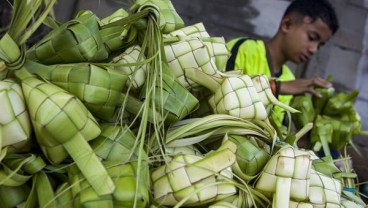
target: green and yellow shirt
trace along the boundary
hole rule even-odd
[[[268,78],[275,77],[279,81],[285,81],[296,80],[294,75],[287,65],[283,65],[280,74],[272,75],[269,65],[267,57],[266,47],[264,41],[260,40],[247,39],[246,41],[242,42],[239,46],[236,56],[234,66],[234,70],[241,70],[243,74],[248,74],[246,75],[252,76],[260,74],[265,74]],[[281,125],[286,111],[276,105],[273,110],[272,115],[277,125]],[[279,95],[278,97],[279,101],[285,104],[289,105],[292,98],[292,95]],[[227,43],[228,48],[231,50],[238,40],[242,38],[234,39]]]

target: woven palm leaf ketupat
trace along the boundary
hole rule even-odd
[[[195,110],[198,106],[198,100],[184,87],[179,83],[175,77],[171,72],[166,64],[163,64],[162,73],[160,77],[162,80],[162,82],[157,82],[155,88],[156,86],[156,96],[153,98],[155,102],[158,109],[164,109],[165,123],[169,124],[181,119],[188,115]],[[146,87],[141,92],[141,99],[145,99],[146,93]]]
[[[300,202],[290,201],[289,206],[289,208],[313,208],[315,207],[311,204],[306,202]]]
[[[180,67],[176,64],[174,66],[176,67],[175,70],[179,70],[178,67],[184,69],[192,62],[186,63],[180,60],[187,60],[189,55],[190,54],[184,53],[180,49],[179,45],[186,46],[185,44],[181,43],[176,44],[175,42],[182,42],[186,40],[189,44],[191,39],[195,40],[197,39],[201,41],[206,46],[212,61],[215,65],[217,69],[222,69],[225,67],[227,60],[230,56],[230,52],[227,47],[225,41],[223,37],[210,37],[205,28],[202,22],[197,24],[191,25],[169,33],[170,34],[164,34],[164,41],[171,45],[173,44],[176,47],[171,47],[171,49],[174,53],[174,55],[179,63]],[[200,60],[201,53],[207,53],[196,47],[201,47],[203,46],[194,43],[190,43],[192,49],[188,52],[194,51],[193,52],[194,59]],[[193,65],[188,67],[195,67],[197,64],[200,68],[203,66],[203,70],[208,71],[208,66],[202,64],[196,63],[192,63]],[[170,57],[173,56],[171,53],[169,53]],[[173,59],[172,57],[168,59]]]
[[[102,132],[98,137],[90,142],[90,144],[97,156],[104,160],[109,161],[119,161],[124,162],[128,161],[137,160],[138,156],[137,154],[135,145],[136,137],[132,131],[130,130],[128,126],[124,126],[108,124],[101,124],[101,128]]]
[[[100,65],[85,63],[50,65],[43,65],[28,60],[26,63],[28,71],[41,77],[60,87],[79,98],[93,115],[101,119],[109,121],[113,118],[116,111],[121,105],[122,92],[128,79],[128,76],[111,67]]]
[[[53,156],[47,158],[53,163],[59,163],[66,159],[69,154],[76,163],[88,181],[99,195],[111,193],[114,189],[113,183],[87,141],[94,139],[100,134],[100,129],[97,122],[81,102],[74,96],[62,89],[56,86],[39,80],[26,74],[26,72],[20,71],[16,74],[22,79],[22,88],[35,132],[37,140],[42,149],[48,149],[49,147],[62,146],[65,150],[60,149],[64,155],[57,152],[47,151]],[[94,168],[93,172],[89,169]]]
[[[203,204],[229,196],[236,192],[236,188],[227,182],[223,177],[231,177],[231,173],[228,173],[229,169],[228,169],[235,161],[235,157],[236,145],[229,141],[223,144],[219,149],[203,157],[191,155],[178,154],[167,164],[158,168],[152,172],[151,177],[153,182],[154,200],[160,204],[171,206],[173,206],[183,200],[183,206],[194,206]],[[223,180],[223,183],[215,183],[220,181]],[[175,179],[181,177],[180,181]]]
[[[255,188],[268,195],[273,195],[273,207],[288,207],[290,200],[297,201],[303,201],[308,199],[309,193],[310,174],[311,172],[312,162],[308,153],[301,151],[290,146],[286,145],[280,149],[277,153],[273,155],[264,168],[256,182]]]
[[[99,19],[91,12],[85,12],[78,15],[75,19],[65,23],[52,31],[27,52],[27,58],[46,64],[69,63],[87,61],[94,61],[102,60],[108,57],[108,53],[104,45],[101,37],[99,33],[99,25],[98,23]]]
[[[341,193],[341,182],[333,178],[328,177],[312,169],[310,173],[310,186],[309,197],[308,197],[311,204],[315,207],[340,207]]]
[[[32,204],[32,202],[38,197],[36,193],[38,185],[43,186],[43,189],[47,190],[49,184],[40,183],[36,184],[35,181],[37,175],[42,172],[42,169],[46,167],[46,164],[42,158],[33,154],[28,154],[8,153],[2,162],[2,169],[0,172],[0,188],[1,196],[6,196],[6,198],[0,199],[0,204],[4,203],[8,205],[5,207],[13,207],[18,205],[27,201],[28,204]],[[39,198],[43,199],[49,199],[51,191],[47,194],[42,194],[44,195]],[[33,207],[33,204],[28,206]],[[47,201],[49,200],[42,200]]]
[[[113,206],[113,198],[112,194],[107,194],[99,195],[88,182],[85,178],[80,172],[76,166],[69,166],[68,169],[68,180],[70,193],[68,193],[70,196],[69,200],[73,203],[72,207],[92,207],[94,206],[112,208]],[[60,203],[66,203],[69,201],[64,201]],[[66,191],[68,190],[63,190]]]
[[[106,29],[109,33],[104,33],[104,29],[101,27],[99,18],[95,14],[90,11],[80,11],[74,19],[67,22],[54,29],[30,49],[27,52],[27,57],[32,60],[45,64],[73,63],[78,62],[101,61],[107,59],[111,52],[122,47],[123,41],[121,36],[124,29],[124,24],[117,28],[104,25]],[[117,32],[111,33],[111,30],[118,30]],[[113,24],[113,22],[108,24]]]
[[[354,106],[349,110],[349,112],[343,115],[342,114],[341,120],[346,121],[348,121],[352,123],[353,127],[352,134],[355,135],[361,135],[363,131],[362,126],[362,122],[361,117]]]
[[[165,150],[166,155],[167,154],[169,162],[175,155],[181,154],[190,155],[203,156],[203,154],[193,145],[185,145],[187,146],[171,147],[166,147]]]
[[[358,96],[359,92],[358,90],[354,90],[348,94],[343,92],[338,93],[330,98],[327,102],[325,107],[323,111],[323,114],[331,116],[336,115],[340,115],[349,111],[352,107],[357,96]]]
[[[235,195],[233,195],[223,199],[221,201],[217,201],[209,205],[208,208],[229,208],[248,207],[253,207],[254,205],[254,201],[251,200],[251,196],[250,196],[247,194],[245,194],[241,191]]]
[[[132,89],[134,91],[140,90],[143,85],[144,84],[147,71],[147,64],[137,64],[138,62],[142,62],[146,61],[146,59],[143,54],[141,54],[141,48],[138,44],[128,48],[121,54],[113,58],[112,63],[122,64],[120,65],[112,65],[116,70],[121,71],[122,74],[128,75],[129,78],[126,84],[127,89],[130,85]],[[142,58],[139,56],[142,55]]]
[[[327,146],[330,146],[337,150],[341,150],[344,146],[352,142],[353,130],[353,123],[349,121],[345,121],[340,119],[327,116],[317,116],[315,127],[312,131],[311,139],[312,143],[316,145],[316,148],[318,148],[318,145],[322,145],[324,151],[326,155],[330,155],[330,152]]]
[[[133,6],[132,4],[131,10],[137,12],[148,9],[148,10],[152,11],[155,17],[160,29],[163,33],[168,33],[181,28],[184,27],[184,23],[182,19],[178,14],[175,9],[170,0],[137,0]]]
[[[353,123],[349,121],[344,121],[337,119],[327,119],[331,122],[333,129],[331,144],[331,146],[337,150],[341,150],[342,149],[348,144],[352,142],[353,128]]]
[[[206,37],[202,38],[201,39],[207,47],[209,51],[210,55],[216,66],[218,70],[224,70],[228,59],[230,56],[230,52],[226,45],[225,39],[222,37],[213,37],[205,38]]]
[[[237,208],[237,206],[229,202],[224,201],[221,201],[217,202],[209,206],[209,208]]]
[[[121,8],[120,8],[110,15],[100,20],[100,23],[99,23],[101,27],[100,32],[102,40],[110,53],[118,50],[125,47],[125,44],[129,44],[130,39],[135,39],[135,37],[134,33],[129,32],[131,27],[127,26],[122,28],[123,23],[121,24],[112,24],[118,22],[129,16],[128,12]]]
[[[22,170],[17,170],[17,167],[9,167],[9,164],[6,164],[6,163],[2,165],[3,170],[0,171],[1,185],[4,186],[14,187],[23,185],[27,183],[32,177],[32,175],[25,172],[21,169]]]
[[[24,61],[24,53],[23,55],[24,48],[22,51],[18,45],[8,33],[6,33],[0,40],[0,49],[1,47],[0,54],[0,58],[5,66],[2,66],[6,69],[2,69],[3,77],[4,79],[8,75],[8,71],[11,70],[17,69],[22,66],[22,65]],[[13,50],[9,50],[10,47]]]
[[[316,88],[316,91],[320,93],[322,97],[319,98],[314,96],[312,98],[313,105],[315,110],[315,112],[317,115],[324,111],[324,109],[328,100],[334,95],[335,91],[336,90],[332,87],[328,88]]]
[[[112,179],[116,188],[113,193],[106,195],[98,195],[96,192],[86,180],[83,180],[84,177],[75,168],[71,168],[69,172],[70,184],[73,184],[71,191],[68,194],[67,190],[63,190],[66,192],[63,197],[69,198],[59,202],[64,203],[72,201],[75,207],[112,207],[146,207],[149,202],[149,191],[150,187],[149,182],[149,174],[148,165],[142,167],[139,181],[141,182],[137,184],[138,171],[136,162],[121,163],[120,161],[113,161],[103,162],[103,164],[109,175]],[[59,187],[60,190],[66,187]],[[138,200],[134,200],[136,196]]]
[[[129,16],[129,13],[125,10],[122,8],[120,8],[118,9],[110,15],[109,15],[106,17],[100,20],[100,25],[102,26],[109,25],[107,24],[112,23],[122,19]],[[120,34],[121,32],[121,27],[120,29]]]
[[[195,68],[215,78],[221,78],[214,61],[212,58],[207,46],[205,44],[201,39],[196,37],[190,38],[181,37],[177,36],[166,40],[165,45],[165,53],[168,64],[173,73],[183,86],[187,88],[198,86],[198,83],[193,82],[192,80],[184,75],[184,70],[190,68]]]
[[[105,164],[108,172],[115,184],[116,188],[113,194],[114,207],[133,207],[142,208],[147,207],[150,201],[150,197],[149,193],[151,189],[148,163],[145,159],[142,167],[138,169],[138,165],[137,162],[131,162],[123,164],[124,165],[119,164],[115,166],[108,164],[110,163]]]
[[[354,90],[350,93],[340,92],[336,94],[334,88],[321,89],[319,88],[316,90],[321,93],[322,98],[317,98],[306,95],[302,95],[294,97],[291,106],[303,112],[300,114],[292,114],[292,120],[297,128],[302,128],[309,123],[313,123],[314,126],[310,135],[310,139],[313,145],[313,151],[319,151],[322,147],[324,152],[327,156],[331,155],[330,148],[331,147],[336,150],[339,151],[347,145],[355,146],[352,140],[352,135],[360,135],[365,133],[362,127],[360,116],[353,105],[358,94],[358,90]]]
[[[197,23],[192,25],[186,26],[182,28],[163,35],[164,38],[175,37],[175,36],[192,37],[210,37],[210,36],[206,30],[204,24],[201,22]]]
[[[253,119],[264,120],[268,118],[268,115],[264,106],[255,88],[251,79],[248,75],[244,75],[237,77],[229,77],[223,80],[220,87],[212,97],[210,97],[209,102],[215,114],[216,113],[222,113],[231,115],[246,119]]]
[[[208,96],[208,102],[211,113],[222,114],[226,114],[239,117],[242,118],[248,118],[251,116],[242,114],[240,117],[237,113],[237,115],[229,114],[232,112],[226,111],[226,109],[220,109],[220,111],[217,111],[214,101],[215,94],[217,99],[221,99],[222,91],[222,86],[221,85],[228,82],[228,77],[221,75],[220,79],[216,77],[210,75],[196,68],[186,68],[184,71],[184,76],[189,79],[201,86],[206,88],[211,92]],[[236,99],[237,101],[240,97],[237,98],[233,97],[231,98],[227,97],[229,102],[232,99]],[[246,100],[249,98],[249,94],[245,94],[244,100],[248,101]],[[265,112],[266,110],[262,104],[261,103],[261,108],[263,107]],[[233,78],[237,78],[236,76]],[[239,99],[243,99],[243,97]],[[226,98],[223,99],[226,100]]]
[[[311,132],[311,141],[313,145],[314,145],[313,150],[317,152],[322,148],[323,148],[324,154],[327,156],[331,156],[331,151],[330,153],[329,145],[332,141],[333,127],[331,123],[328,119],[324,119],[322,116],[318,115],[315,121],[315,123],[314,127]]]
[[[267,162],[269,160],[270,156],[265,150],[261,148],[257,145],[250,141],[250,138],[248,137],[237,135],[229,135],[230,141],[234,142],[238,147],[236,154],[237,155],[237,159],[235,163],[232,167],[233,172],[244,180],[248,181],[256,177],[256,176],[263,168]]]
[[[299,111],[295,109],[287,105],[286,105],[279,101],[277,99],[273,94],[269,83],[269,79],[264,75],[256,75],[251,77],[252,79],[253,84],[262,102],[266,109],[269,109],[270,104],[271,105],[276,105],[292,113],[296,113]]]
[[[313,103],[312,102],[312,97],[309,95],[299,95],[294,97],[291,103],[291,107],[292,107],[298,110],[303,113],[296,113],[291,116],[293,122],[296,128],[300,129],[309,123],[313,123],[316,116],[316,115]]]
[[[316,159],[312,161],[313,169],[329,177],[339,178],[337,176],[341,171],[335,164],[332,157],[330,156],[324,156],[326,157]]]
[[[16,187],[27,184],[27,183],[33,176],[35,174],[43,169],[46,165],[42,158],[37,156],[33,154],[27,155],[21,155],[17,153],[8,153],[2,162],[2,168],[0,171],[0,186]],[[15,197],[18,195],[15,193]]]
[[[21,86],[12,79],[7,79],[0,82],[0,107],[1,111],[0,118],[0,128],[2,128],[2,140],[0,148],[7,146],[11,146],[15,150],[22,151],[23,148],[25,151],[29,151],[30,145],[29,147],[31,130],[31,125],[28,113],[26,108]]]

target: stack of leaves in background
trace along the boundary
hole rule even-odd
[[[315,152],[322,150],[324,155],[331,156],[331,150],[336,151],[340,151],[348,144],[355,148],[355,146],[352,139],[354,135],[359,135],[366,134],[366,132],[362,130],[361,118],[355,108],[354,104],[359,92],[356,89],[348,93],[342,92],[336,93],[333,87],[325,89],[321,88],[316,89],[321,93],[322,97],[318,98],[310,95],[305,95],[295,96],[291,105],[293,107],[305,113],[299,114],[292,114],[292,119],[295,127],[299,129],[311,122],[314,124],[309,138],[313,146],[312,147]]]

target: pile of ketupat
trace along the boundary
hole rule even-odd
[[[186,26],[169,0],[136,0],[128,10],[121,9],[100,20],[92,11],[80,11],[75,18],[62,24],[53,19],[49,14],[56,0],[35,1],[14,0],[12,22],[7,32],[0,40],[0,110],[0,207],[227,207],[366,207],[357,191],[356,176],[348,167],[343,171],[336,167],[330,157],[320,158],[311,150],[301,150],[295,142],[313,128],[310,122],[295,133],[289,129],[282,132],[273,125],[269,115],[274,105],[278,105],[290,113],[304,114],[291,107],[283,105],[272,94],[267,78],[262,75],[251,77],[242,74],[220,72],[230,54],[222,37],[210,37],[202,23]],[[27,40],[42,23],[53,29],[44,38],[29,48],[25,47]]]

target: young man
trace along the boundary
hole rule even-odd
[[[313,89],[316,87],[329,87],[332,85],[320,77],[316,77],[309,79],[297,79],[285,64],[288,61],[298,64],[308,61],[317,50],[327,42],[338,29],[338,22],[335,11],[331,4],[326,0],[294,0],[287,8],[282,18],[277,32],[271,39],[267,41],[239,38],[232,40],[227,44],[231,52],[231,56],[228,61],[226,70],[242,70],[242,73],[250,75],[263,74],[267,75],[271,79],[270,83],[279,99],[282,102],[289,105],[293,95],[305,93],[310,93],[316,96],[321,96]],[[281,124],[284,117],[284,111],[280,108],[276,106],[273,112],[273,117],[277,125]]]

